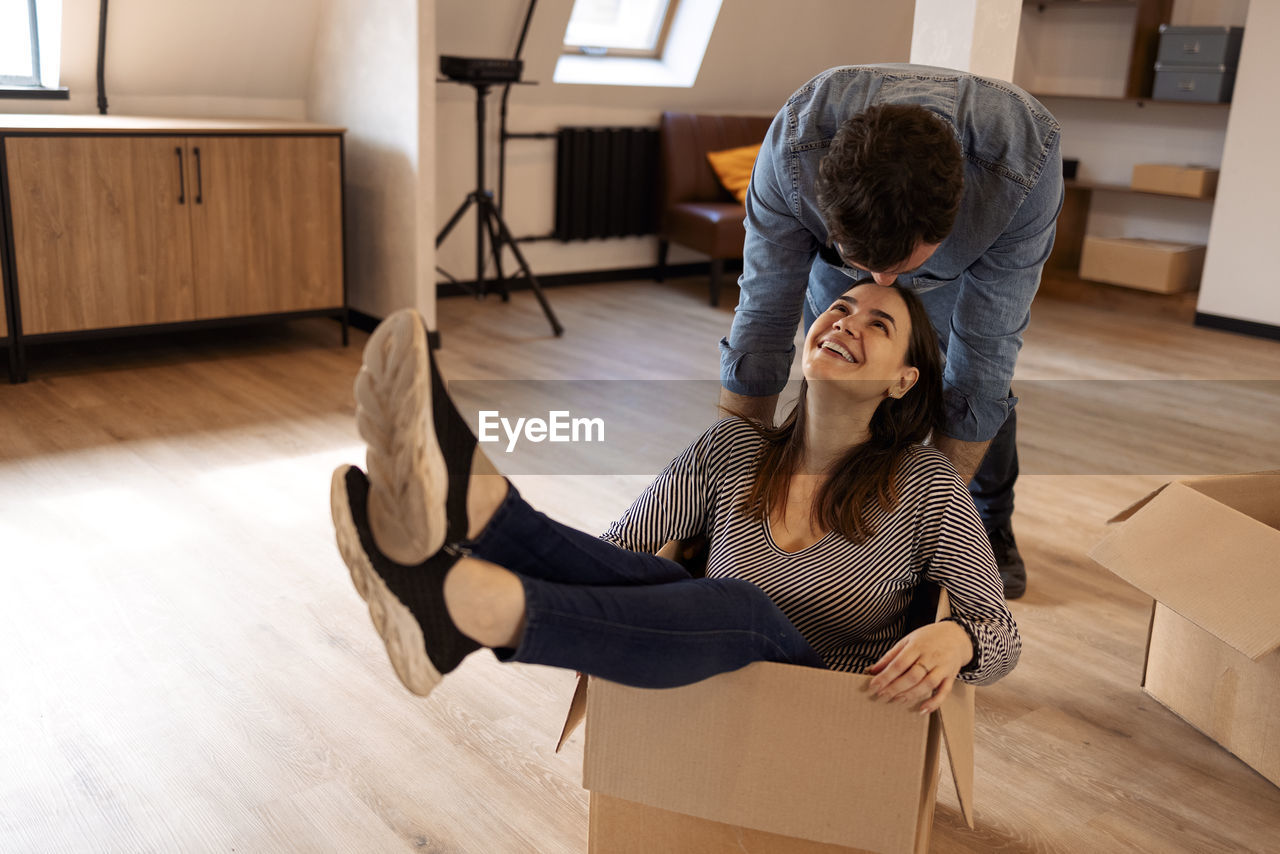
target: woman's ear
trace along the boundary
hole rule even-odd
[[[900,399],[913,387],[918,380],[919,376],[919,370],[913,366],[909,366],[904,368],[897,381],[892,385],[888,391],[889,396]]]

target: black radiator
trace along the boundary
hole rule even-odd
[[[555,238],[564,241],[651,234],[656,231],[659,176],[658,130],[654,128],[632,128],[564,127],[557,132],[557,177]]]

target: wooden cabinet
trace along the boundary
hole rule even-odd
[[[238,137],[194,140],[190,143],[196,174],[197,202],[191,206],[191,235],[196,276],[195,315],[201,319],[321,309],[342,304],[342,267],[339,141],[333,138],[314,137],[284,138]]]
[[[8,140],[6,144],[18,290],[24,336],[194,320],[191,233],[187,202],[180,200],[185,168],[180,137],[31,137]]]
[[[332,314],[346,321],[343,257],[341,128],[281,123],[169,121],[104,117],[0,117],[0,164],[6,192],[0,202],[14,239],[3,260],[6,295],[19,322],[10,358],[11,375],[21,376],[23,341],[188,323],[213,323],[268,316]]]

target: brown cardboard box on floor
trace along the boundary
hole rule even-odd
[[[1136,190],[1194,198],[1210,199],[1215,195],[1219,174],[1219,169],[1191,165],[1155,164],[1135,164],[1132,171],[1130,188]]]
[[[1201,245],[1129,238],[1103,238],[1086,235],[1083,242],[1079,272],[1080,278],[1164,293],[1171,293],[1193,290],[1198,287],[1205,256],[1205,247]]]
[[[1091,558],[1155,599],[1142,686],[1145,691],[1273,782],[1280,786],[1280,609],[1280,476],[1280,472],[1198,478],[1169,483],[1116,516],[1111,522],[1122,523],[1092,550]]]
[[[593,678],[581,678],[561,744],[586,712],[583,786],[591,790],[589,849],[594,854],[851,854],[855,852],[926,852],[929,846],[943,739],[965,821],[972,827],[974,688],[959,682],[939,712],[925,717],[871,698],[865,689],[869,676],[762,662],[688,686],[662,690],[635,689]],[[946,614],[945,595],[938,612]]]

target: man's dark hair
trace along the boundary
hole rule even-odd
[[[923,107],[907,105],[877,105],[846,120],[832,140],[830,149],[820,165],[816,199],[832,241],[840,244],[845,257],[876,273],[908,260],[919,242],[938,244],[951,232],[963,191],[964,155],[950,124]]]

